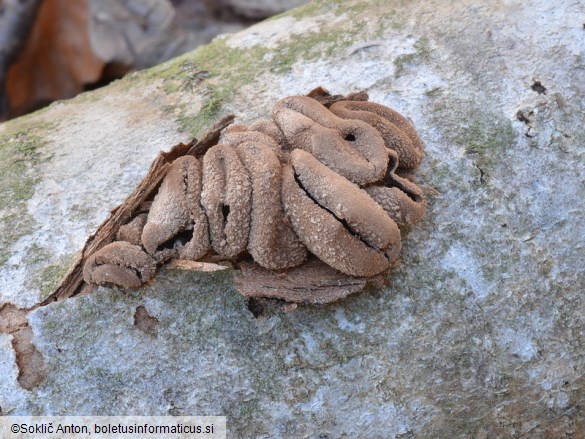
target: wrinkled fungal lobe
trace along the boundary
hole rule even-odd
[[[419,222],[427,206],[423,192],[414,182],[396,175],[396,169],[414,169],[423,158],[423,146],[413,126],[400,114],[382,105],[362,100],[350,101],[332,97],[322,100],[327,106],[308,96],[292,96],[280,100],[273,106],[272,119],[258,121],[250,126],[234,125],[224,132],[219,143],[209,149],[200,161],[191,156],[179,157],[169,168],[147,213],[138,214],[118,231],[117,239],[89,257],[84,265],[84,278],[88,283],[120,285],[125,288],[135,288],[150,280],[159,264],[173,258],[198,260],[212,252],[221,257],[234,260],[250,255],[257,264],[271,270],[284,270],[304,264],[309,251],[334,269],[351,276],[370,277],[386,271],[398,256],[401,248],[400,228]]]

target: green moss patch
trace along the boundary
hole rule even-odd
[[[416,65],[429,59],[431,51],[429,41],[425,38],[421,38],[414,44],[415,52],[398,56],[394,60],[395,72],[394,74],[396,78],[402,77],[407,70],[409,66]]]
[[[465,148],[466,153],[477,156],[478,165],[490,167],[495,165],[498,161],[499,156],[515,144],[515,134],[510,120],[494,115],[490,115],[482,114],[481,118],[473,118],[454,135],[453,140],[457,145]]]
[[[388,9],[388,4],[387,0],[356,0],[352,1],[344,0],[314,0],[298,7],[288,12],[283,13],[282,15],[288,15],[298,19],[309,17],[328,12],[331,12],[338,16],[344,13],[348,13],[352,17],[359,13],[371,11],[375,7],[383,7],[384,9]]]
[[[294,9],[290,12],[286,12],[273,18],[280,18],[283,16],[292,16],[293,18],[300,19],[307,17],[313,16],[321,12],[326,4],[326,5],[335,7],[337,2],[333,1],[327,1],[329,2],[321,1],[311,1]]]
[[[41,301],[54,292],[57,287],[62,281],[71,266],[67,261],[63,261],[63,263],[60,263],[46,266],[39,271],[37,276],[34,276],[36,286],[39,288],[41,295]]]
[[[517,140],[512,121],[500,113],[488,112],[476,106],[472,95],[467,99],[454,99],[448,94],[444,93],[443,89],[437,88],[426,94],[429,99],[432,111],[431,116],[434,124],[440,127],[443,135],[443,141],[454,144],[463,149],[468,156],[483,170],[487,170],[502,162],[502,157],[506,151],[515,145]],[[466,173],[462,170],[456,175],[462,175]]]
[[[397,14],[395,10],[391,10],[391,11],[380,14],[378,21],[377,28],[375,34],[375,38],[382,38],[387,30],[385,29],[390,29],[397,30],[402,28],[403,24],[398,18]]]
[[[21,121],[11,122],[5,133],[0,135],[0,266],[5,264],[10,257],[12,243],[29,233],[34,226],[34,219],[28,214],[26,203],[34,194],[35,187],[39,180],[37,173],[37,166],[41,160],[41,149],[45,142],[39,133],[51,128],[48,124],[24,127]]]

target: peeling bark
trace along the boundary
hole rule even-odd
[[[34,335],[32,329],[29,325],[27,315],[30,309],[20,309],[11,304],[5,304],[0,309],[0,333],[5,333],[12,336],[12,346],[15,352],[17,367],[19,372],[17,380],[22,387],[28,390],[35,388],[45,380],[47,373],[42,354],[38,351],[33,343],[33,339]]]

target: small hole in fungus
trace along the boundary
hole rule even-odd
[[[176,235],[163,243],[157,247],[157,251],[161,251],[167,249],[173,249],[186,244],[192,239],[193,235],[193,229],[185,230]]]
[[[227,219],[230,212],[230,208],[229,205],[222,205],[222,214],[224,222],[227,222]]]
[[[355,141],[356,139],[354,135],[353,134],[350,134],[346,135],[344,139],[347,141]]]

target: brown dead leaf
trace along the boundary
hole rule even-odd
[[[100,78],[105,63],[95,55],[90,45],[88,33],[88,8],[86,0],[44,0],[41,5],[34,25],[19,57],[10,67],[7,75],[6,89],[13,116],[19,115],[52,101],[74,96],[83,90],[85,84],[96,82]]]

